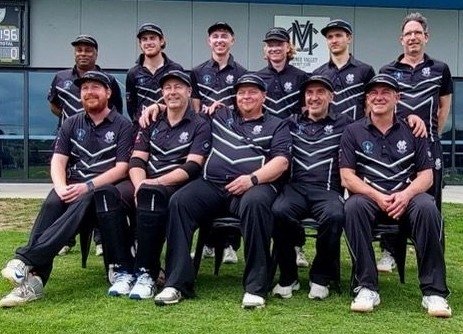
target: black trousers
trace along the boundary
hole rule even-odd
[[[296,263],[296,254],[294,248],[300,238],[300,224],[298,220],[311,216],[320,224],[317,230],[316,253],[309,274],[310,281],[322,285],[327,286],[330,282],[338,279],[337,274],[340,269],[336,267],[339,262],[340,246],[340,239],[344,223],[343,198],[339,192],[315,187],[306,184],[292,183],[285,186],[282,193],[278,196],[273,205],[272,210],[275,216],[275,222],[274,241],[277,248],[277,259],[280,270],[279,284],[286,287],[298,278],[298,269]]]
[[[435,142],[430,142],[429,146],[431,154],[435,163],[435,167],[433,169],[433,185],[428,189],[427,193],[434,197],[435,203],[440,213],[442,213],[442,199],[443,177],[443,155],[442,146],[440,140]],[[393,248],[392,246],[394,242],[394,235],[385,235],[381,240],[380,245],[382,249],[386,250],[393,255]]]
[[[194,291],[195,269],[190,255],[190,251],[194,232],[201,224],[205,224],[218,215],[230,213],[240,218],[241,222],[241,230],[244,240],[244,248],[245,266],[243,278],[243,285],[246,292],[265,297],[269,286],[269,274],[271,266],[270,251],[270,244],[274,219],[270,208],[277,195],[276,188],[269,184],[258,185],[251,188],[241,196],[232,196],[225,190],[223,185],[213,183],[202,179],[198,179],[188,184],[173,195],[170,202],[169,213],[169,222],[167,228],[167,247],[166,270],[167,275],[166,286],[178,288],[185,297],[194,297]]]
[[[62,247],[78,232],[81,224],[86,224],[95,214],[93,199],[93,193],[88,193],[84,195],[76,201],[71,203],[66,203],[61,200],[53,188],[45,200],[31,230],[28,245],[17,249],[15,257],[21,260],[26,264],[32,266],[32,272],[40,276],[45,286],[49,278],[52,270],[54,258]]]
[[[136,219],[137,217],[137,252],[135,260],[135,272],[143,271],[150,272],[156,278],[161,267],[161,256],[162,250],[165,240],[166,229],[168,217],[168,205],[171,197],[175,191],[179,189],[179,186],[169,186],[141,185],[136,196],[137,200]]]
[[[434,202],[433,197],[426,193],[422,193],[412,198],[405,213],[400,220],[400,224],[404,224],[403,229],[411,239],[415,245],[420,286],[423,295],[437,295],[446,297],[449,293],[446,283],[446,271],[442,245],[440,239],[442,232],[442,221],[441,216]],[[363,195],[354,194],[347,199],[344,209],[346,217],[345,226],[345,232],[355,269],[355,285],[365,287],[371,290],[378,291],[378,274],[372,244],[372,229],[378,217],[384,218],[384,214],[373,200]]]
[[[129,219],[133,216],[134,208],[134,203],[133,199],[134,189],[132,184],[129,180],[125,180],[115,185],[107,185],[97,189],[94,194],[94,198],[99,229],[100,229],[104,260],[106,265],[111,264],[115,265],[116,270],[124,270],[130,272],[133,268],[134,259],[131,252],[131,248],[134,244],[134,219]]]

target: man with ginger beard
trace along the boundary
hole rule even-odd
[[[163,51],[166,46],[166,41],[165,36],[161,28],[157,25],[153,23],[145,23],[140,26],[137,36],[141,53],[137,61],[137,64],[128,71],[126,79],[126,95],[127,109],[129,116],[134,123],[134,127],[138,128],[138,120],[145,108],[152,104],[162,102],[162,94],[159,80],[163,75],[172,70],[183,70],[182,66],[169,59]]]
[[[51,163],[51,175],[54,186],[45,200],[33,226],[28,244],[17,249],[14,259],[10,260],[2,271],[2,276],[11,282],[16,286],[11,293],[0,300],[0,307],[11,307],[26,303],[43,297],[43,288],[51,274],[54,258],[69,239],[77,233],[82,224],[86,224],[90,221],[107,219],[112,222],[126,217],[126,210],[133,201],[133,186],[127,178],[128,164],[132,147],[132,134],[130,122],[115,110],[108,108],[108,100],[111,94],[110,78],[102,72],[88,71],[82,77],[75,80],[74,84],[81,89],[81,100],[85,111],[67,119],[59,130]],[[114,198],[102,197],[103,192],[109,189],[113,191],[117,188],[119,196]]]
[[[255,74],[245,74],[233,85],[236,91],[237,109],[233,110],[225,107],[217,109],[212,116],[212,145],[211,152],[204,166],[203,177],[191,182],[174,194],[169,202],[169,220],[167,228],[166,281],[165,288],[155,298],[155,304],[160,305],[176,304],[184,298],[194,297],[194,282],[197,274],[189,253],[192,244],[194,231],[201,225],[209,223],[211,218],[231,213],[240,219],[244,242],[245,268],[243,278],[244,295],[242,302],[242,308],[264,308],[269,283],[269,274],[271,265],[270,252],[270,241],[273,228],[273,217],[271,206],[281,186],[281,176],[288,168],[291,155],[291,140],[287,122],[273,116],[263,110],[266,86],[264,81]]]
[[[58,130],[67,118],[84,111],[80,96],[80,89],[73,82],[84,75],[88,71],[101,71],[101,69],[96,63],[99,47],[95,38],[89,35],[78,35],[71,44],[74,49],[75,64],[74,68],[58,71],[53,80],[48,93],[48,99],[52,113],[59,117]],[[115,107],[118,112],[122,114],[123,110],[123,103],[120,88],[115,78],[112,75],[105,73],[110,80],[111,95],[108,101],[109,108]],[[94,235],[94,241],[96,245],[96,251],[97,255],[102,255],[101,237],[99,231],[95,228]],[[64,247],[60,250],[59,255],[66,255],[76,243],[73,236]]]

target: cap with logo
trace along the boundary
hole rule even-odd
[[[352,34],[352,28],[350,24],[346,21],[340,19],[336,19],[331,21],[323,28],[321,30],[322,35],[326,37],[327,34],[330,29],[341,29],[345,31],[349,34]]]
[[[107,88],[109,88],[111,83],[110,78],[105,74],[99,71],[87,71],[83,76],[74,80],[74,84],[78,87],[80,88],[84,82],[90,81],[94,81],[98,82],[102,84]]]
[[[264,80],[257,75],[255,74],[243,74],[237,81],[234,86],[235,91],[237,91],[240,86],[244,84],[252,84],[257,86],[260,90],[265,92],[267,88],[267,86]]]
[[[389,75],[385,74],[376,74],[365,86],[365,93],[368,93],[374,86],[382,84],[388,86],[397,92],[400,90],[399,85],[396,79],[393,77]]]
[[[331,92],[334,92],[334,88],[332,83],[330,79],[324,76],[320,75],[312,75],[312,76],[301,84],[300,90],[302,97],[305,93],[305,88],[306,90],[307,86],[313,83],[317,83],[322,84],[325,88]]]
[[[223,30],[227,31],[233,36],[234,36],[234,32],[232,28],[228,23],[224,22],[216,22],[208,28],[208,35],[210,35],[214,32],[218,30]]]
[[[70,42],[72,46],[76,46],[80,44],[84,44],[92,46],[97,50],[98,50],[98,44],[95,38],[89,35],[80,35],[76,37],[74,41]]]
[[[161,37],[162,38],[164,38],[164,35],[162,30],[158,25],[151,23],[145,23],[141,25],[137,34],[137,38],[140,38],[143,33],[148,32],[154,33]]]
[[[280,41],[289,42],[290,40],[290,36],[286,29],[281,27],[274,27],[270,29],[267,32],[263,41],[266,42],[273,40]]]
[[[171,70],[162,76],[159,81],[160,86],[163,87],[163,86],[168,79],[173,79],[171,78],[177,79],[185,83],[187,86],[191,87],[191,85],[190,76],[184,72],[179,70]]]

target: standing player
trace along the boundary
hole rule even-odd
[[[279,27],[275,27],[268,30],[263,41],[264,43],[264,58],[268,61],[268,65],[255,73],[264,80],[267,86],[267,96],[263,107],[271,114],[280,118],[285,119],[291,115],[300,113],[300,106],[299,96],[301,84],[308,78],[308,74],[289,63],[294,57],[296,51],[294,46],[290,41],[289,33],[283,28]]]
[[[212,52],[211,59],[208,60],[192,69],[191,77],[193,90],[192,95],[192,100],[193,106],[196,111],[202,111],[208,114],[213,113],[216,108],[225,106],[234,108],[235,91],[233,86],[240,77],[248,71],[245,68],[235,61],[231,53],[231,49],[235,41],[234,32],[231,26],[224,22],[216,22],[208,28],[208,37],[207,41]],[[236,251],[239,247],[240,239],[235,240],[232,236],[229,236],[229,245],[224,249],[223,263],[236,263],[238,259]],[[214,249],[206,245],[203,250],[203,256],[208,257],[214,256]]]
[[[98,52],[98,44],[95,38],[89,35],[79,35],[71,44],[74,48],[75,65],[73,68],[60,71],[56,74],[53,80],[48,93],[48,99],[51,111],[59,118],[58,130],[67,118],[84,111],[81,101],[80,94],[80,89],[73,83],[76,79],[82,77],[87,71],[102,70],[96,63]],[[123,103],[119,86],[115,78],[107,73],[106,74],[110,80],[110,86],[112,93],[108,103],[110,108],[115,108],[121,115],[123,111]],[[101,237],[98,229],[95,229],[94,238],[96,246],[96,255],[102,255]],[[60,255],[64,255],[69,252],[76,242],[73,236],[69,241],[59,252]]]
[[[108,100],[111,94],[109,77],[102,72],[88,71],[82,77],[75,80],[74,84],[81,89],[81,100],[85,111],[67,119],[59,130],[51,163],[51,175],[54,187],[48,195],[34,224],[27,245],[17,249],[14,259],[10,260],[2,272],[2,276],[17,286],[12,292],[0,300],[0,307],[12,307],[38,299],[43,296],[43,288],[50,276],[55,256],[70,238],[76,234],[82,224],[87,224],[96,220],[111,223],[120,219],[126,219],[126,208],[130,207],[133,200],[133,187],[130,181],[126,180],[130,155],[132,148],[132,134],[130,121],[108,106]],[[105,195],[107,191],[114,193],[117,189],[117,196],[111,197]]]
[[[159,80],[163,75],[172,70],[183,70],[182,66],[170,60],[162,50],[166,48],[166,40],[162,29],[158,26],[152,23],[145,23],[140,26],[137,36],[141,52],[136,65],[129,70],[126,79],[126,94],[127,110],[130,117],[134,121],[134,126],[138,126],[138,119],[146,107],[154,103],[162,102],[162,94]]]
[[[403,47],[403,54],[396,60],[382,67],[379,72],[391,75],[399,82],[400,92],[400,99],[397,105],[397,115],[403,118],[409,117],[413,114],[418,116],[424,121],[427,131],[430,150],[434,160],[433,177],[433,184],[427,192],[434,197],[437,207],[441,212],[442,202],[443,160],[442,146],[440,140],[440,136],[447,121],[450,110],[453,88],[452,78],[448,65],[425,54],[425,48],[429,39],[428,24],[426,18],[419,13],[410,13],[404,19],[402,23],[400,40]],[[386,250],[383,255],[385,265],[378,268],[389,272],[396,263],[390,252]]]
[[[357,120],[363,117],[365,105],[364,87],[375,74],[372,66],[355,59],[349,51],[349,46],[352,42],[353,38],[353,33],[351,25],[343,20],[337,19],[329,22],[321,31],[326,40],[330,55],[330,60],[315,70],[312,74],[322,75],[327,77],[333,82],[334,92],[334,97],[332,103],[332,111],[337,114],[342,113],[348,114],[352,119]]]

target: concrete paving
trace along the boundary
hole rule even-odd
[[[52,188],[52,184],[48,183],[0,183],[0,198],[45,198],[48,193]],[[447,185],[443,190],[443,201],[453,203],[463,203],[463,186],[451,186]]]

